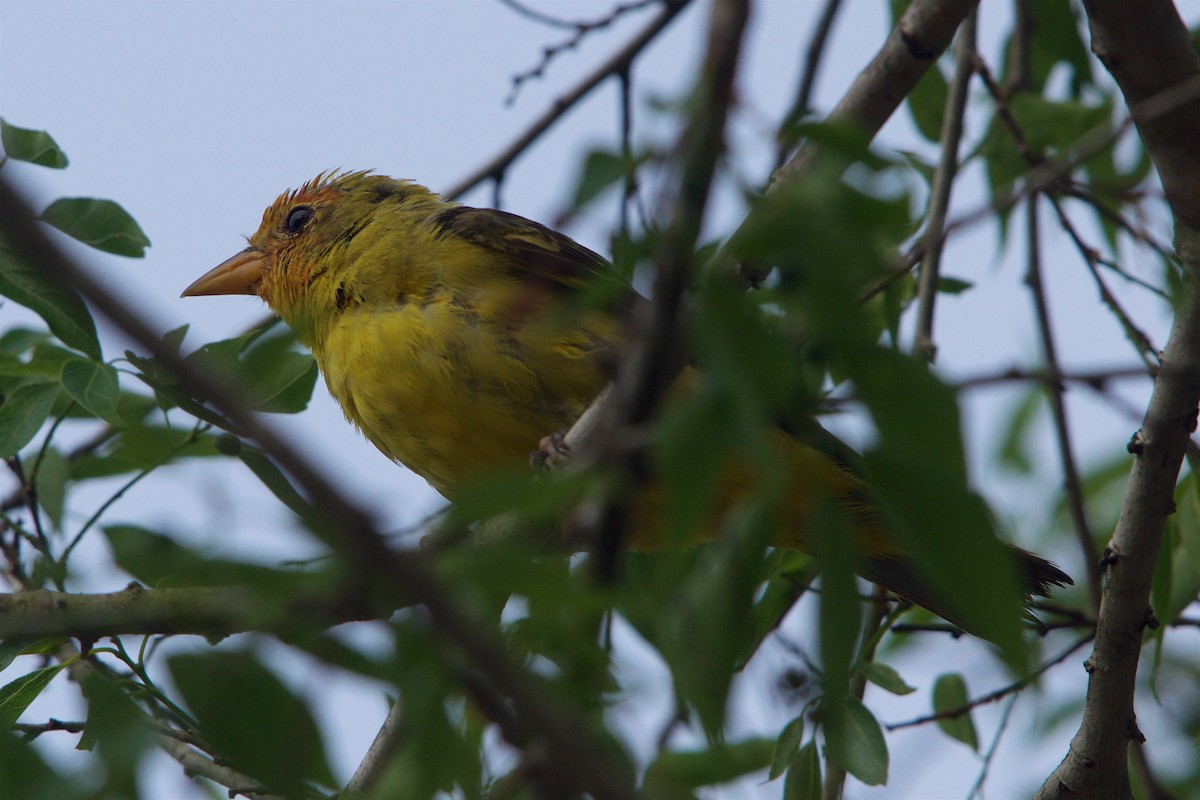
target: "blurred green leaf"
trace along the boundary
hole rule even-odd
[[[974,283],[971,281],[942,275],[938,279],[937,291],[941,293],[952,295],[959,295],[974,287]]]
[[[118,684],[98,671],[91,670],[81,686],[84,695],[88,702],[87,720],[77,749],[97,752],[105,768],[105,788],[109,797],[139,797],[137,775],[143,758],[154,746],[154,737],[148,722],[134,702]]]
[[[965,707],[969,702],[966,683],[962,675],[958,673],[949,673],[938,676],[933,689],[933,709],[935,713],[943,713]],[[978,751],[978,740],[974,724],[969,710],[956,716],[937,718],[937,726],[950,737],[965,744],[974,750]]]
[[[59,390],[59,385],[47,383],[36,383],[20,387],[4,398],[0,408],[0,458],[6,458],[15,455],[32,440],[48,417]]]
[[[738,667],[745,664],[769,634],[776,629],[788,612],[808,589],[819,570],[819,566],[813,557],[803,552],[778,549],[768,555],[767,579],[752,609],[754,634],[749,643],[748,649],[739,656]]]
[[[1154,613],[1161,624],[1157,634],[1164,635],[1166,630],[1200,594],[1200,490],[1195,473],[1190,473],[1179,482],[1175,492],[1176,513],[1168,517],[1163,543],[1160,548],[1151,594],[1151,602]]]
[[[1092,60],[1083,39],[1078,35],[1080,24],[1078,8],[1069,0],[1041,0],[1029,6],[1034,18],[1031,34],[1022,31],[1019,35],[1028,37],[1033,71],[1033,90],[1041,93],[1054,68],[1065,64],[1069,69],[1069,84],[1072,97],[1078,97],[1083,86],[1092,84]],[[1011,47],[1005,47],[1006,55],[1011,52]]]
[[[174,376],[154,359],[137,355],[127,350],[124,357],[138,370],[138,377],[154,391],[161,403],[168,407],[176,406],[199,419],[231,432],[238,433],[235,425],[213,409],[208,408],[181,390]]]
[[[293,595],[298,592],[315,592],[324,584],[325,576],[318,572],[274,568],[210,557],[167,536],[139,526],[126,524],[106,526],[102,530],[108,540],[115,563],[144,585],[157,587],[218,586],[252,587],[263,592],[263,603],[276,591]]]
[[[643,781],[642,791],[647,797],[660,798],[690,797],[693,789],[727,783],[748,774],[765,768],[769,762],[774,743],[768,739],[752,739],[731,744],[719,745],[695,751],[662,751],[647,768]]]
[[[64,667],[61,663],[35,670],[14,680],[0,688],[0,731],[7,731],[21,716],[29,705],[35,700]]]
[[[1040,386],[1032,386],[1021,394],[1009,413],[1006,424],[1001,429],[1001,440],[997,455],[999,464],[1021,474],[1031,474],[1033,466],[1029,455],[1031,427],[1038,418],[1037,414],[1045,408],[1045,394]]]
[[[896,670],[889,666],[876,661],[868,661],[859,663],[859,668],[868,680],[872,683],[895,695],[907,695],[917,690],[911,686],[904,681]]]
[[[805,730],[805,720],[803,714],[792,720],[783,728],[776,741],[768,774],[768,780],[774,780],[786,771],[793,762],[800,749]]]
[[[573,209],[581,209],[593,201],[608,188],[633,174],[647,156],[631,158],[624,155],[603,150],[594,150],[585,155],[582,170],[576,182],[572,203]]]
[[[34,747],[6,730],[0,730],[0,797],[4,800],[82,800],[96,797],[91,779],[87,781],[89,788],[81,787],[81,778],[76,774],[47,765]]]
[[[290,330],[279,328],[273,331],[267,326],[236,337],[207,343],[186,357],[185,362],[191,366],[205,370],[238,386],[251,410],[281,413],[296,413],[307,407],[317,375],[317,367],[311,355],[295,351],[296,341]]]
[[[290,796],[301,795],[312,781],[330,787],[334,783],[317,726],[307,706],[250,652],[238,651],[173,656],[168,663],[175,684],[198,721],[203,737],[238,769],[263,782],[274,791]]]
[[[820,800],[823,796],[823,786],[820,756],[815,741],[809,741],[798,751],[789,768],[784,785],[783,800]]]
[[[238,449],[237,456],[283,504],[303,519],[312,519],[313,509],[294,487],[290,480],[267,455],[257,449],[243,445]]]
[[[101,251],[129,257],[142,258],[150,242],[135,220],[118,204],[111,200],[91,198],[59,198],[42,212],[41,219],[66,234]]]
[[[57,279],[55,273],[30,265],[8,246],[0,234],[0,294],[34,311],[45,321],[53,334],[66,344],[97,360],[101,359],[101,351],[93,319],[82,299],[73,288]]]
[[[27,162],[54,169],[64,169],[68,164],[68,158],[51,136],[45,131],[21,128],[10,124],[0,117],[0,139],[6,156],[15,160]]]
[[[859,701],[853,698],[846,698],[842,703],[829,705],[822,703],[823,727],[825,735],[827,758],[870,787],[886,784],[889,767],[889,757],[881,727],[869,710]]]
[[[0,642],[0,671],[5,670],[19,655],[42,655],[54,652],[67,640],[62,637],[50,637],[41,639],[6,639]]]
[[[59,379],[69,395],[83,407],[100,419],[109,420],[115,413],[120,395],[116,370],[110,365],[77,358],[64,362]]]
[[[158,425],[131,424],[121,429],[119,434],[98,451],[77,457],[70,468],[73,481],[106,477],[155,468],[177,459],[195,457],[209,457],[219,455],[215,436],[186,429],[181,430]]]
[[[935,61],[925,72],[905,99],[905,103],[920,134],[929,142],[939,142],[941,138],[941,131],[949,89],[947,82]]]
[[[66,460],[56,448],[51,447],[43,450],[37,463],[34,484],[38,503],[50,518],[56,528],[61,529],[67,482],[70,470],[69,465]]]

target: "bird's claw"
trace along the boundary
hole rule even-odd
[[[560,429],[541,439],[538,450],[532,453],[530,457],[531,464],[536,470],[547,471],[561,468],[567,465],[572,457],[570,445],[566,442],[566,430]]]

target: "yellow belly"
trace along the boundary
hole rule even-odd
[[[481,474],[521,467],[546,434],[570,425],[604,384],[598,369],[583,358],[572,358],[568,348],[556,360],[555,347],[502,331],[449,302],[394,307],[383,311],[353,310],[344,314],[315,352],[330,391],[350,419],[380,450],[428,480],[441,493],[452,498],[455,489]]]

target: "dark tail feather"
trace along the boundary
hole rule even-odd
[[[903,559],[895,558],[875,558],[868,561],[863,576],[885,588],[900,597],[925,608],[971,634],[971,629],[952,613],[931,589],[915,568]],[[1014,546],[1007,547],[1017,561],[1028,599],[1034,596],[1048,597],[1054,586],[1074,585],[1071,577],[1046,559]]]

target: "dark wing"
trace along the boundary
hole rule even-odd
[[[454,236],[478,246],[503,254],[510,270],[521,281],[559,293],[597,292],[596,299],[620,318],[627,318],[632,309],[643,300],[618,274],[606,259],[567,236],[526,218],[500,210],[455,206],[436,213],[431,222],[439,235]]]

